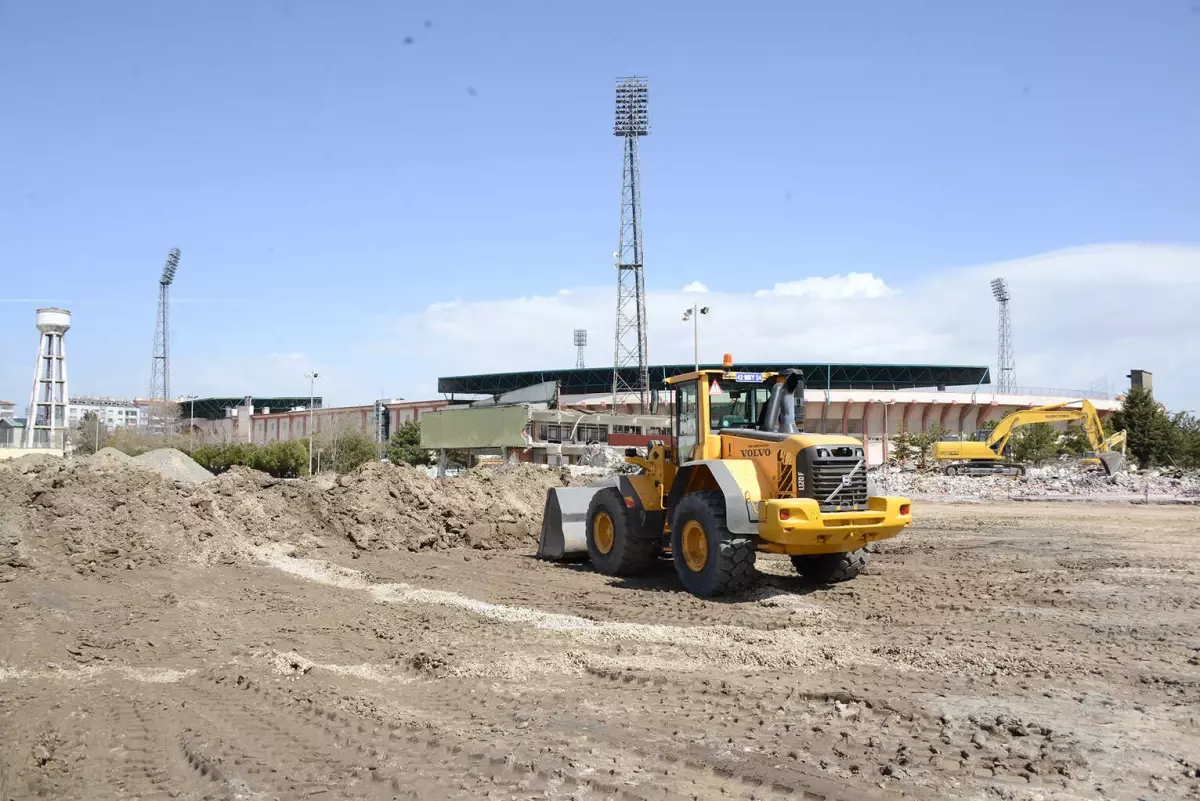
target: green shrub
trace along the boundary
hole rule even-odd
[[[308,475],[307,451],[304,443],[299,441],[274,442],[259,446],[248,443],[225,443],[200,445],[191,455],[200,465],[215,473],[221,473],[236,465],[244,466],[261,471],[278,478],[292,478]]]
[[[431,451],[420,447],[420,423],[416,421],[408,421],[400,426],[391,436],[388,443],[387,452],[389,461],[394,464],[407,464],[416,466],[433,464],[434,459]]]

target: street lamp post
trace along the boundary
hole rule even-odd
[[[313,472],[313,439],[314,435],[313,431],[315,392],[315,382],[319,377],[319,373],[315,371],[304,374],[310,380],[310,398],[308,428],[308,463],[311,475]]]
[[[189,401],[189,416],[188,420],[189,430],[189,437],[194,439],[194,400],[199,396],[193,395],[187,395],[185,399]]]
[[[698,373],[699,368],[698,351],[698,320],[700,315],[706,315],[710,312],[710,308],[706,306],[702,307],[695,303],[693,306],[685,311],[682,316],[682,321],[687,322],[690,318],[693,322],[694,332],[694,357],[695,369]]]

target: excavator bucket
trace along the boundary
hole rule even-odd
[[[538,558],[553,560],[587,559],[586,531],[586,520],[589,503],[596,492],[606,487],[615,485],[615,481],[607,481],[594,485],[581,488],[554,488],[548,491],[537,553]]]
[[[1106,475],[1110,476],[1122,470],[1125,464],[1125,455],[1116,451],[1101,453],[1097,455]]]

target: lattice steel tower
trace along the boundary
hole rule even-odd
[[[997,278],[991,281],[992,292],[999,305],[998,328],[998,373],[996,388],[997,393],[1012,393],[1016,390],[1015,371],[1015,360],[1012,339],[1012,330],[1009,305],[1010,295],[1006,280],[1002,278]]]
[[[165,407],[170,401],[169,332],[169,289],[175,277],[181,254],[177,247],[170,250],[160,277],[158,303],[149,399],[151,403],[150,422],[152,428],[161,428],[165,426]]]
[[[573,341],[577,351],[576,369],[585,369],[585,350],[587,343],[587,331],[583,329],[575,329],[573,333]]]
[[[648,113],[648,84],[646,78],[630,77],[617,80],[614,135],[623,138],[623,177],[619,249],[616,253],[617,295],[613,383],[613,404],[637,399],[640,412],[649,410],[649,381],[642,237],[642,221],[638,138],[649,134]],[[633,372],[632,381],[625,373]]]

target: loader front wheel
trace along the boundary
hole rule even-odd
[[[675,511],[672,525],[671,546],[676,573],[684,587],[695,596],[708,597],[737,593],[750,587],[754,580],[756,551],[754,538],[733,534],[727,529],[723,494],[718,491],[700,491],[685,496]]]
[[[811,555],[795,555],[791,557],[793,565],[799,574],[809,581],[816,584],[827,584],[847,581],[855,578],[866,568],[869,553],[863,548],[852,552]]]
[[[587,515],[586,542],[590,561],[597,571],[606,575],[621,576],[633,575],[644,571],[652,565],[661,552],[660,539],[635,537],[631,520],[623,498],[617,489],[605,489],[595,494],[590,503]]]

